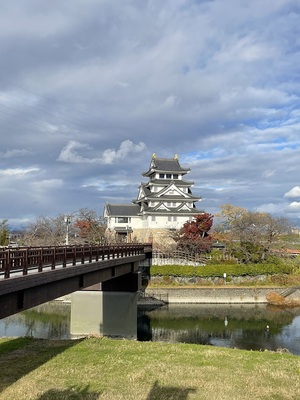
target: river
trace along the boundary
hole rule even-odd
[[[175,305],[170,304],[153,310],[139,309],[138,314],[138,340],[149,341],[182,342],[251,350],[274,350],[287,351],[296,355],[300,355],[300,308],[294,308],[286,309],[259,304],[227,305],[221,304],[215,305],[187,304]],[[15,337],[28,336],[37,338],[56,339],[70,339],[70,304],[59,301],[53,301],[1,320],[0,321],[0,337]]]

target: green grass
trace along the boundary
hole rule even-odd
[[[120,399],[149,400],[182,400],[205,399],[223,400],[246,399],[300,399],[300,358],[291,354],[267,352],[252,352],[188,344],[178,344],[90,338],[84,340],[72,341],[51,341],[32,339],[0,339],[0,399],[36,400],[67,399],[116,400]]]

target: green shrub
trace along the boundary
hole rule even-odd
[[[195,267],[191,266],[172,265],[156,266],[151,266],[150,272],[152,276],[173,276],[182,277],[184,276],[189,277],[193,276],[198,277],[223,277],[224,273],[231,276],[254,276],[261,275],[284,274],[290,274],[293,270],[293,264],[281,262],[279,263],[270,263],[250,264],[208,265]]]

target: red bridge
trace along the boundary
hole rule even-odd
[[[88,288],[105,291],[114,291],[135,292],[141,289],[141,266],[149,266],[152,255],[152,246],[147,244],[121,244],[123,245],[100,246],[61,246],[53,247],[5,248],[0,249],[0,319],[73,292]]]

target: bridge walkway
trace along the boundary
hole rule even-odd
[[[121,245],[99,246],[68,246],[4,249],[0,249],[0,319],[13,314],[73,292],[101,283],[106,286],[106,290],[115,290],[136,291],[140,280],[139,269],[139,263],[151,257],[152,246],[141,244],[123,244]]]

